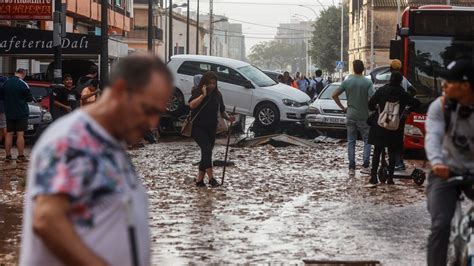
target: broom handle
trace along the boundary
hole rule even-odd
[[[224,180],[226,169],[228,154],[229,147],[230,143],[231,131],[233,125],[233,121],[231,121],[230,126],[229,126],[227,134],[228,134],[227,139],[226,149],[225,156],[224,164],[223,168],[223,172],[222,176],[221,185],[225,184],[224,183]],[[234,106],[233,111],[231,114],[231,115],[235,115],[236,107],[237,106]]]

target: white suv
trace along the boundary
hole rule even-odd
[[[241,61],[219,57],[192,55],[178,55],[172,57],[168,65],[175,78],[175,90],[172,101],[169,107],[170,111],[175,111],[182,110],[190,97],[193,84],[193,77],[198,74],[202,74],[208,71],[212,71],[216,73],[218,77],[218,85],[220,90],[223,95],[225,105],[227,110],[232,110],[236,105],[236,113],[255,117],[256,124],[266,127],[274,127],[278,125],[280,121],[303,121],[309,106],[310,99],[307,94],[289,86],[277,83],[257,68],[247,63]]]

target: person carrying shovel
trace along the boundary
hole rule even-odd
[[[219,113],[225,119],[232,122],[236,119],[232,116],[229,116],[225,111],[225,107],[222,95],[217,86],[217,75],[213,72],[206,72],[200,79],[200,75],[194,77],[194,87],[192,91],[192,95],[189,100],[189,104],[191,111],[191,118],[193,119],[191,136],[199,146],[201,150],[201,159],[199,165],[198,175],[196,179],[196,187],[207,187],[203,180],[207,173],[209,180],[209,186],[216,187],[220,185],[218,181],[214,177],[212,161],[212,152],[214,147],[218,122],[218,117]]]

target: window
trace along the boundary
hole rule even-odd
[[[267,87],[272,86],[278,84],[259,69],[251,65],[250,65],[242,67],[237,69],[242,73],[242,74],[250,80],[254,82],[257,86],[262,87]]]
[[[230,68],[224,66],[218,65],[213,65],[213,72],[214,70],[218,77],[218,81],[229,83],[231,84],[243,86],[243,84],[246,80],[245,78],[236,71]]]
[[[179,68],[177,72],[180,74],[188,75],[193,76],[199,74],[203,74],[206,72],[211,70],[211,68],[210,64],[192,61],[185,61]]]

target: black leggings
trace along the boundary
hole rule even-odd
[[[372,163],[371,176],[373,177],[377,176],[378,169],[381,157],[383,151],[386,147],[380,146],[375,146],[373,154]],[[396,155],[397,149],[396,149],[392,147],[388,147],[387,146],[388,152],[388,168],[389,176],[393,178],[395,163]]]
[[[201,160],[199,166],[199,171],[204,171],[207,169],[212,168],[212,151],[214,147],[216,135],[216,128],[214,127],[211,128],[209,127],[193,126],[192,133],[193,138],[199,146],[201,150]]]

